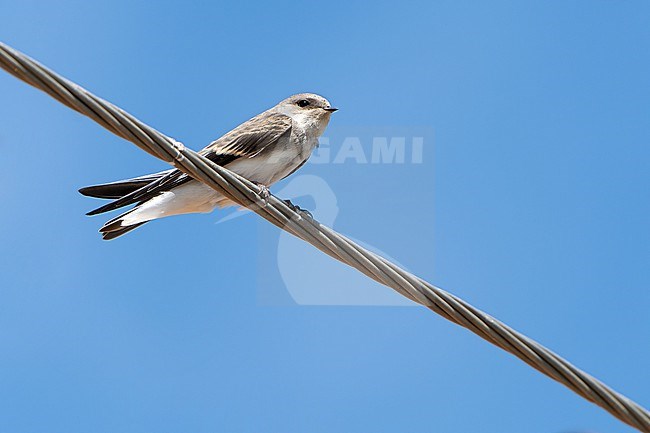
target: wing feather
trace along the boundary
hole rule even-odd
[[[280,113],[268,112],[264,112],[241,125],[231,131],[213,142],[202,151],[200,153],[209,158],[211,154],[226,155],[230,155],[250,158],[255,156],[270,146],[277,144],[280,139],[291,131],[291,118]]]
[[[199,153],[220,166],[224,166],[240,158],[251,158],[257,155],[265,149],[277,144],[284,137],[291,134],[291,118],[281,114],[267,111],[240,125],[220,138],[214,141]],[[94,215],[114,210],[135,203],[142,203],[164,192],[190,181],[191,177],[177,169],[173,169],[166,174],[112,202],[91,211],[86,215]]]

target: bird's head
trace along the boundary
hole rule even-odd
[[[326,98],[312,93],[302,93],[291,96],[282,101],[275,107],[276,111],[286,115],[299,122],[316,127],[321,134],[328,123],[331,115],[338,108],[334,108]]]

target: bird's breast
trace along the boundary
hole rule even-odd
[[[251,158],[240,158],[227,165],[227,168],[248,179],[268,186],[284,178],[307,160],[318,143],[318,138],[309,134],[306,130],[299,128],[293,128],[290,136],[282,139],[275,144]]]

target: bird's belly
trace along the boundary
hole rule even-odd
[[[225,167],[251,181],[269,186],[282,179],[302,163],[299,153],[285,150],[283,151],[274,151],[264,155],[259,155],[253,158],[240,158],[230,164]]]
[[[152,202],[157,201],[158,206],[155,206],[160,213],[165,215],[189,213],[203,213],[212,211],[225,197],[210,187],[198,181],[190,181],[151,200]]]
[[[204,213],[211,212],[216,206],[225,206],[233,203],[222,195],[208,186],[199,182],[193,180],[157,196],[138,206],[123,218],[123,225],[131,225],[150,220],[176,215],[191,213]]]
[[[210,212],[216,207],[223,207],[236,204],[210,187],[200,182],[193,180],[151,199],[133,214],[132,218],[142,218],[153,219],[173,215],[189,213],[203,213]],[[270,152],[266,155],[259,155],[253,158],[241,158],[225,166],[229,169],[251,181],[269,186],[283,178],[303,162],[295,152],[278,151],[280,152]]]

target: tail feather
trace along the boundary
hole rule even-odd
[[[124,224],[126,216],[132,213],[138,209],[136,207],[108,221],[100,228],[99,232],[101,233],[104,240],[110,240],[118,237],[140,226],[149,221],[147,220],[138,222],[133,224],[127,225]]]
[[[160,179],[174,170],[168,170],[162,172],[125,180],[82,188],[78,191],[83,195],[100,198],[116,199],[117,203],[124,197],[132,196],[134,192],[141,190],[152,182]],[[138,210],[138,205],[128,211],[106,222],[99,230],[104,240],[110,240],[123,235],[135,229],[150,220],[149,219],[124,221],[127,216]],[[110,210],[105,208],[108,206],[103,206],[86,214],[92,215]],[[108,204],[114,206],[115,200]]]
[[[102,233],[102,239],[105,240],[111,240],[123,235],[133,230],[141,225],[146,223],[146,221],[144,222],[138,223],[134,225],[123,227],[119,229],[108,232],[103,232],[99,231]]]
[[[107,212],[136,203],[143,203],[173,188],[185,184],[193,179],[176,168],[162,173],[162,175],[147,183],[107,204],[93,210],[85,214],[90,216]]]
[[[83,195],[97,198],[114,199],[118,199],[128,194],[133,192],[150,183],[163,177],[175,169],[171,169],[160,172],[129,179],[121,180],[108,183],[89,186],[79,189],[79,192]]]
[[[78,191],[83,195],[114,200],[86,214],[93,215],[111,211],[135,203],[135,207],[108,221],[99,230],[105,240],[114,239],[130,231],[151,220],[171,215],[195,212],[206,212],[212,210],[211,197],[204,198],[205,192],[201,187],[189,183],[193,179],[177,169],[169,170],[136,178],[82,188]],[[174,200],[175,194],[169,191],[176,187],[189,188],[179,200]],[[196,198],[197,193],[199,198],[198,204]]]
[[[96,198],[111,199],[117,199],[134,191],[147,184],[143,182],[133,182],[122,182],[114,184],[104,184],[85,187],[78,190],[82,195]]]

